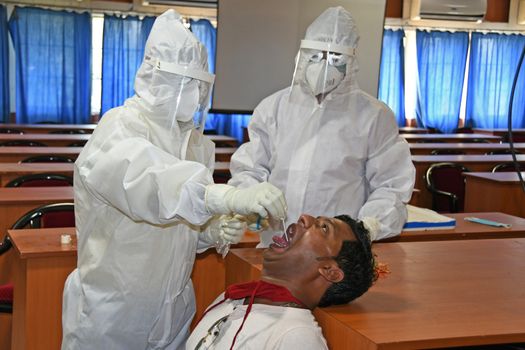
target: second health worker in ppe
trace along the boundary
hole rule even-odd
[[[228,184],[239,186],[247,186],[266,181],[270,182],[284,192],[288,206],[288,218],[295,218],[305,212],[315,215],[333,216],[344,213],[364,221],[374,240],[399,234],[407,218],[406,204],[410,199],[415,177],[415,170],[411,160],[408,144],[400,137],[393,113],[386,105],[361,90],[357,83],[357,61],[355,55],[359,37],[354,21],[348,11],[341,7],[326,9],[308,28],[297,57],[292,86],[277,92],[263,100],[256,108],[248,128],[250,141],[241,146],[232,157],[231,164],[232,178]],[[262,235],[263,245],[271,243],[272,232]]]
[[[195,299],[190,276],[197,251],[217,243],[236,243],[245,231],[242,224],[231,217],[232,213],[284,216],[284,199],[280,191],[268,183],[241,190],[225,185],[213,185],[214,144],[202,134],[202,127],[214,76],[208,74],[207,55],[204,47],[183,24],[179,14],[170,9],[156,19],[146,44],[144,61],[138,71],[135,81],[136,95],[125,101],[124,105],[107,112],[77,159],[74,171],[75,214],[78,243],[78,268],[69,275],[64,289],[63,312],[63,350],[84,349],[119,349],[123,350],[176,349],[184,344],[195,309]]]

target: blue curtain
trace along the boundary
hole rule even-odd
[[[103,45],[102,72],[102,86],[101,109],[100,115],[102,115],[111,108],[122,105],[125,100],[134,94],[134,81],[136,73],[143,59],[145,44],[156,17],[146,17],[142,20],[137,17],[131,16],[124,18],[117,16],[105,15],[104,20]]]
[[[493,33],[485,34],[473,32],[472,37],[469,72],[466,117],[466,123],[479,128],[508,128],[508,109],[512,84],[521,52],[525,45],[525,35],[508,35]],[[513,119],[512,126],[518,128],[525,128],[525,70],[522,66],[515,94],[513,109]]]
[[[243,127],[247,127],[251,116],[250,115],[230,114],[215,114],[209,113],[206,123],[205,129],[210,130],[214,130],[219,134],[228,135],[236,138],[239,142],[243,142]],[[216,30],[208,20],[201,19],[196,21],[190,19],[190,27],[195,36],[204,44],[208,52],[208,58],[209,70],[214,73],[215,69],[216,39]]]
[[[418,30],[416,34],[417,55],[419,76],[417,110],[417,118],[418,126],[434,128],[447,133],[453,132],[457,128],[459,120],[461,100],[469,40],[467,32],[439,32],[435,31],[429,32]]]
[[[91,17],[89,13],[75,13],[64,11],[55,11],[37,8],[23,7],[15,7],[9,22],[9,29],[13,40],[16,58],[16,119],[18,123],[36,123],[44,121],[73,124],[90,122],[91,74]]]
[[[9,87],[8,44],[8,37],[7,32],[8,32],[6,8],[2,5],[0,5],[0,74],[1,78],[0,85],[0,122],[4,123],[9,121],[9,114],[10,110],[9,105]]]
[[[406,122],[405,117],[404,92],[404,48],[403,44],[404,30],[397,30],[385,29],[383,35],[382,52],[381,59],[379,85],[378,98],[387,104],[393,111],[396,116],[397,122],[399,126],[405,126]]]

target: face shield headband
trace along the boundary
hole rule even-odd
[[[301,101],[300,96],[304,93],[318,97],[321,100],[339,85],[346,75],[347,71],[347,65],[351,57],[355,56],[356,48],[325,42],[310,40],[302,40],[299,53],[296,62],[291,92],[291,101]]]
[[[163,61],[153,58],[145,57],[145,62],[152,66],[155,70],[168,73],[173,74],[173,79],[167,77],[171,82],[166,82],[175,93],[171,98],[169,111],[166,123],[167,128],[172,129],[178,121],[181,127],[186,128],[193,125],[196,128],[203,131],[205,121],[209,105],[212,88],[214,81],[215,75],[204,71],[173,63]]]
[[[332,43],[328,42],[323,42],[311,40],[302,40],[300,47],[302,49],[309,49],[321,51],[325,51],[335,53],[341,54],[349,56],[355,56],[356,53],[356,49],[351,47],[346,46]]]

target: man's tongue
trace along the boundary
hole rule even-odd
[[[276,235],[272,237],[272,239],[275,245],[279,248],[283,248],[285,249],[289,247],[289,242],[286,240],[285,235],[279,236]]]

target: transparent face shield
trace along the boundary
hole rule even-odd
[[[324,100],[324,98],[338,87],[345,77],[347,73],[347,65],[351,56],[355,56],[355,49],[350,47],[323,42],[308,40],[302,40],[300,50],[296,59],[296,65],[293,78],[290,98],[292,102],[302,103],[304,94],[316,97],[319,103]]]
[[[173,63],[166,62],[146,57],[145,62],[150,63],[159,74],[153,74],[153,79],[152,86],[156,86],[154,94],[159,97],[158,100],[160,105],[164,106],[163,110],[166,114],[163,121],[166,128],[170,130],[177,127],[183,130],[194,128],[203,132],[209,106],[211,93],[215,76],[208,72]]]

